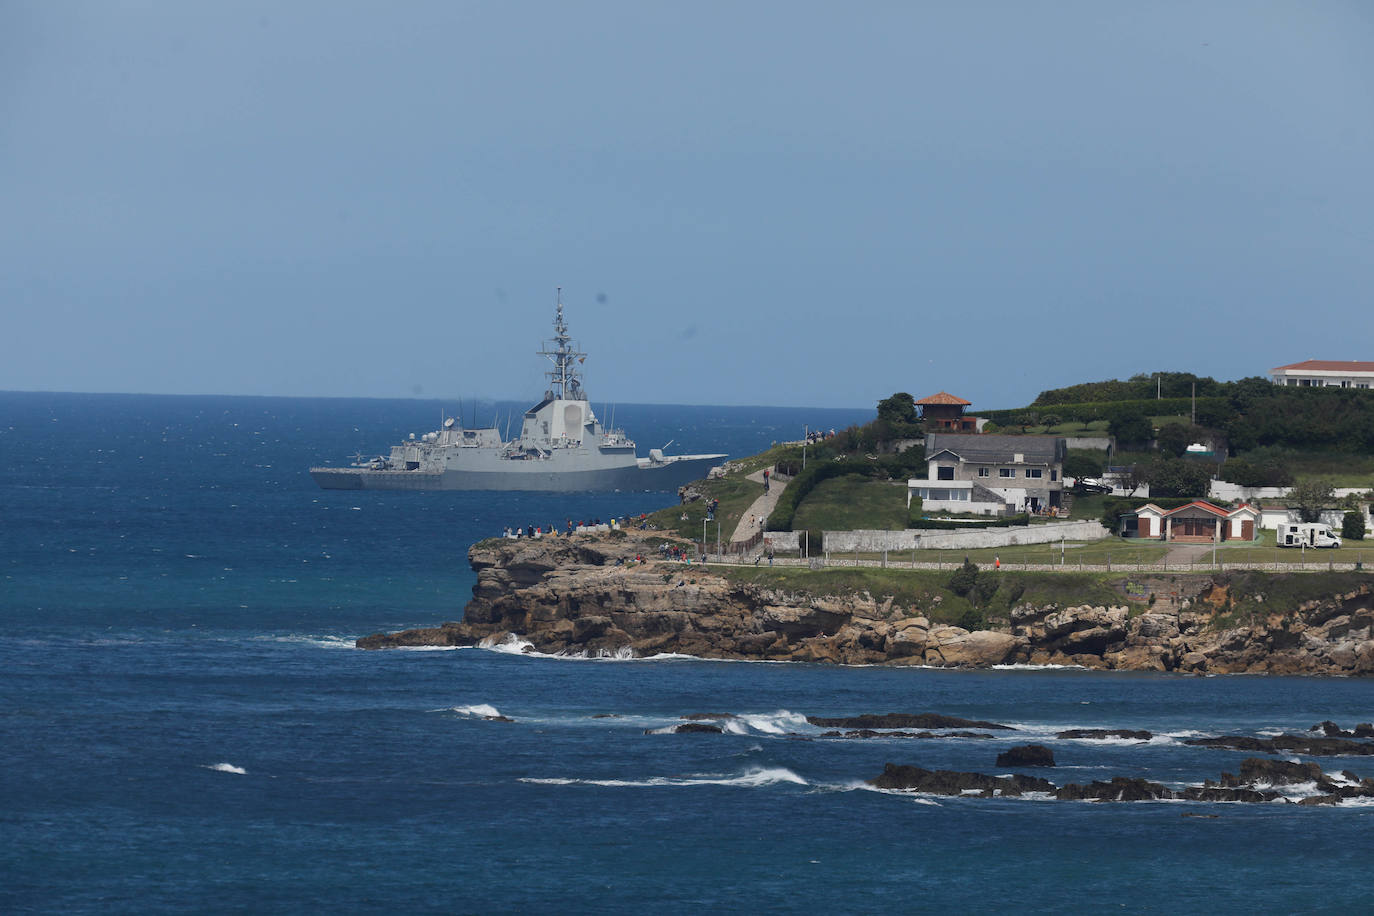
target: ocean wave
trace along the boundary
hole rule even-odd
[[[533,648],[533,644],[512,634],[507,634],[504,638],[499,640],[494,637],[488,637],[478,642],[478,648],[502,653],[520,655],[525,654]]]
[[[309,634],[288,634],[286,635],[263,635],[252,637],[253,641],[307,645],[330,649],[356,649],[356,639],[339,636],[324,636]]]
[[[247,775],[247,769],[226,762],[222,762],[209,765],[202,765],[202,767],[210,770],[238,775]]]
[[[808,781],[785,767],[752,769],[736,776],[709,774],[678,777],[652,777],[645,779],[595,779],[556,777],[543,778],[529,777],[520,778],[520,782],[543,785],[586,785],[602,787],[637,787],[649,788],[672,787],[715,786],[755,788],[784,784],[809,786]]]
[[[502,716],[499,710],[490,704],[480,703],[464,706],[458,706],[450,707],[440,711],[452,712],[463,716],[486,718],[493,718]]]
[[[1000,664],[991,666],[991,670],[1014,670],[1031,671],[1054,670],[1088,670],[1085,666],[1073,664],[1068,665],[1062,664],[1040,664],[1016,663],[1014,664]]]
[[[807,722],[805,716],[785,710],[781,710],[771,713],[743,713],[718,721],[722,728],[727,734],[746,735],[753,733],[768,735],[778,735],[797,734],[799,730],[814,731],[813,727]]]

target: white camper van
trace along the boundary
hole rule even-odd
[[[1330,525],[1323,523],[1284,523],[1277,528],[1277,545],[1283,547],[1339,548],[1342,543],[1340,538],[1333,533]]]

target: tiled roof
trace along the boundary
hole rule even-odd
[[[1173,515],[1188,509],[1195,508],[1199,508],[1221,517],[1225,517],[1229,514],[1228,511],[1203,500],[1194,500],[1194,501],[1167,511],[1163,513],[1166,516]]]
[[[942,391],[934,395],[915,401],[915,405],[939,405],[970,406],[971,402]]]
[[[1357,372],[1374,373],[1374,362],[1364,361],[1345,361],[1307,360],[1302,362],[1276,367],[1270,371],[1275,372],[1288,370],[1297,371]]]

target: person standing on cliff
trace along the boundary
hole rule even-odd
[[[770,482],[769,484],[770,474],[769,469],[764,469],[762,474],[765,493],[769,493]]]

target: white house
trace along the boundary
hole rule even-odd
[[[1332,387],[1369,389],[1374,386],[1374,362],[1348,361],[1308,360],[1271,369],[1271,379],[1275,385],[1295,387]]]

